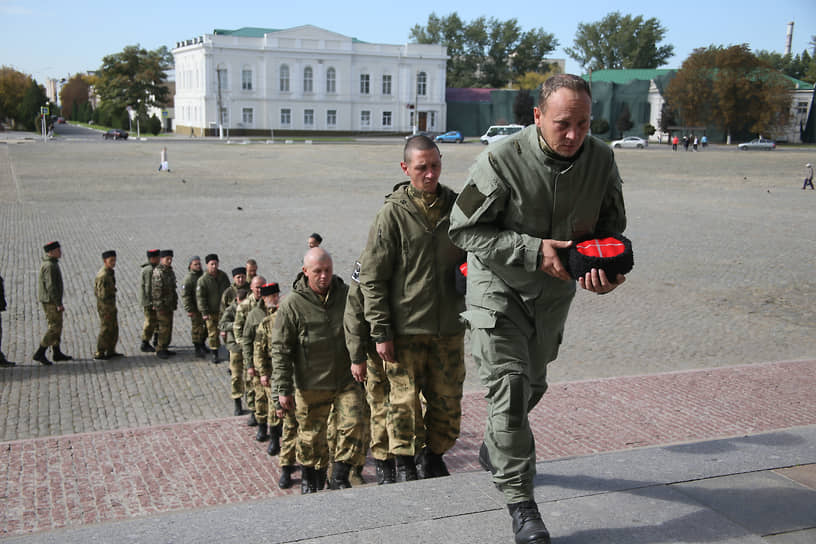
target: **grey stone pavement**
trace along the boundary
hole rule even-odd
[[[254,257],[262,274],[287,288],[297,272],[309,232],[321,232],[339,275],[346,276],[363,245],[371,218],[392,184],[400,181],[400,140],[336,145],[228,144],[221,142],[78,142],[59,137],[50,143],[0,138],[0,272],[5,280],[9,311],[3,313],[3,352],[19,366],[0,371],[0,456],[6,458],[0,500],[7,502],[0,520],[0,538],[25,541],[234,541],[255,534],[263,542],[381,542],[401,536],[420,542],[509,542],[509,518],[474,458],[481,422],[471,422],[451,478],[378,488],[374,486],[311,497],[239,494],[227,500],[162,504],[152,510],[56,520],[50,506],[63,500],[50,488],[13,489],[25,474],[49,475],[53,454],[73,467],[69,474],[93,473],[93,456],[76,459],[69,452],[103,451],[110,441],[126,443],[115,466],[129,464],[129,453],[166,432],[153,446],[193,447],[208,434],[223,433],[235,443],[239,425],[232,417],[225,368],[191,358],[188,320],[177,312],[173,343],[181,355],[166,363],[137,352],[142,315],[135,296],[146,248],[175,248],[177,277],[182,280],[188,255],[217,252],[225,270]],[[547,418],[536,428],[539,444],[557,443],[539,468],[538,500],[558,542],[814,542],[815,509],[813,473],[816,412],[811,402],[816,358],[816,293],[812,231],[816,192],[800,190],[803,165],[816,159],[816,149],[745,153],[722,147],[699,153],[674,153],[662,147],[616,153],[623,179],[636,265],[626,284],[609,297],[576,296],[559,359],[549,369],[553,388],[542,403],[557,416],[565,404],[556,394],[589,382],[617,399],[627,388],[655,395],[653,376],[683,377],[690,392],[722,370],[723,387],[696,398],[696,413],[743,386],[755,370],[767,370],[765,382],[754,383],[710,428],[697,421],[694,433],[676,436],[668,431],[629,441],[614,441],[623,433],[648,427],[651,417],[664,418],[667,429],[689,430],[683,398],[658,389],[668,402],[654,404],[627,427],[581,427],[581,422],[608,410],[573,407],[576,420],[565,423],[558,440],[579,442],[582,435],[602,437],[599,444],[571,449],[547,438]],[[47,368],[30,361],[46,325],[36,301],[36,276],[44,242],[61,240],[67,297],[63,349],[77,360]],[[91,360],[98,326],[91,286],[105,249],[116,249],[121,350],[129,357],[104,364]],[[443,146],[443,182],[459,189],[481,144]],[[741,419],[761,390],[769,394],[762,406],[785,406],[793,396],[800,407],[762,426]],[[224,458],[212,455],[181,462],[193,479],[219,467]],[[469,363],[466,399],[478,414],[480,390]],[[81,497],[103,494],[90,482],[79,490],[76,510],[88,512]],[[167,145],[172,172],[156,172],[161,146]],[[174,458],[148,457],[142,472],[174,463]],[[114,469],[104,475],[139,496],[139,481],[120,482]],[[31,465],[25,453],[47,451]],[[782,379],[792,380],[787,390],[774,387]],[[28,493],[37,500],[11,504]],[[631,380],[648,380],[640,389]]]

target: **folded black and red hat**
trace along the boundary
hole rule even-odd
[[[618,274],[626,274],[631,271],[634,265],[632,246],[631,240],[620,234],[593,234],[576,240],[569,248],[564,264],[571,276],[575,279],[583,277],[594,268],[605,271],[607,278],[613,281]]]

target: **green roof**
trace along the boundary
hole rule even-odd
[[[277,32],[281,29],[277,29],[254,27],[244,27],[235,30],[221,29],[214,29],[213,34],[216,35],[229,35],[243,37],[262,38],[265,34]]]
[[[591,76],[591,82],[608,82],[618,84],[626,84],[634,80],[651,80],[670,75],[678,70],[672,69],[605,69],[591,72],[591,74],[585,74],[581,77],[589,81]]]

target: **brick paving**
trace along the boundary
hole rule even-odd
[[[277,462],[265,454],[265,445],[254,442],[254,430],[245,426],[243,417],[33,439],[0,443],[0,455],[5,472],[0,480],[0,492],[4,505],[0,519],[0,537],[130,518],[164,512],[256,500],[297,493],[297,489],[281,490],[275,485],[280,473]],[[539,460],[743,435],[816,423],[816,360],[774,363],[553,384],[540,405],[531,413]],[[477,457],[485,416],[485,401],[479,393],[471,392],[464,397],[461,439],[446,457],[451,472],[479,471]],[[363,473],[370,483],[374,479],[371,461]]]

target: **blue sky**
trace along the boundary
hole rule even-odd
[[[784,51],[787,22],[795,21],[793,53],[802,53],[816,33],[816,2],[812,0],[693,0],[689,1],[665,0],[623,2],[616,8],[609,1],[593,0],[566,2],[516,0],[504,2],[483,0],[453,1],[444,3],[419,0],[408,2],[345,2],[318,0],[295,2],[202,0],[195,2],[169,0],[105,1],[0,0],[0,65],[10,65],[42,82],[48,77],[65,77],[70,74],[98,68],[104,55],[121,51],[124,46],[138,43],[151,50],[163,44],[173,48],[176,42],[210,32],[215,28],[233,29],[247,26],[286,28],[310,24],[369,42],[397,44],[407,43],[410,29],[416,24],[425,24],[430,13],[435,11],[440,16],[456,11],[463,20],[469,21],[482,15],[502,20],[516,18],[523,30],[540,27],[556,36],[560,44],[553,57],[567,58],[567,72],[580,73],[580,66],[564,53],[563,48],[572,46],[578,23],[596,22],[615,9],[622,13],[657,18],[668,31],[664,43],[675,45],[675,55],[665,67],[678,68],[695,47],[748,43],[753,50]]]

